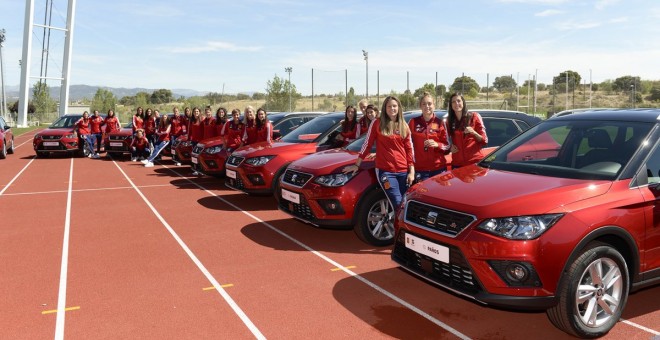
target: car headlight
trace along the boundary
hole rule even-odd
[[[180,143],[180,146],[185,147],[187,147],[193,144],[189,141],[184,141]]]
[[[264,156],[249,158],[246,159],[245,162],[246,163],[253,166],[262,166],[269,162],[269,161],[275,157],[274,155],[272,156]]]
[[[336,187],[345,185],[350,179],[354,177],[355,173],[338,173],[321,176],[315,178],[314,182],[321,185],[331,187]]]
[[[222,146],[213,146],[215,147],[211,147],[204,150],[205,153],[210,154],[215,154],[219,153],[222,149]]]
[[[68,139],[72,139],[76,138],[76,134],[69,134],[62,137]]]
[[[518,240],[529,240],[537,238],[555,224],[565,214],[548,214],[546,215],[522,216],[487,219],[478,225],[477,228],[507,239]]]
[[[40,134],[36,134],[34,137],[34,139],[40,139],[41,137],[41,135]]]

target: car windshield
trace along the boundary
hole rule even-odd
[[[83,116],[75,115],[77,116],[63,116],[59,118],[49,126],[50,129],[63,128],[73,128],[74,124]]]
[[[337,115],[327,115],[325,116],[320,116],[302,125],[285,136],[281,139],[283,142],[298,143],[317,143],[319,138],[323,136],[327,131],[337,124],[343,119],[343,116]]]
[[[646,123],[618,121],[574,120],[548,120],[530,129],[490,155],[479,164],[487,168],[516,172],[563,178],[595,180],[614,180],[618,176],[648,135],[654,125]]]

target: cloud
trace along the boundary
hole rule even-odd
[[[595,7],[598,10],[602,10],[611,5],[618,3],[621,0],[600,0],[596,2]]]
[[[613,18],[609,20],[609,23],[619,23],[628,22],[629,20],[629,18],[627,17],[620,17],[618,18]]]
[[[258,51],[262,49],[262,47],[256,46],[241,46],[231,43],[219,41],[210,41],[205,44],[201,46],[178,47],[165,49],[172,53],[185,53],[189,54],[220,51],[239,52],[247,51],[250,52]]]
[[[577,30],[590,29],[595,28],[601,26],[601,23],[595,22],[564,22],[559,24],[557,28],[560,30],[564,31],[571,30]]]
[[[561,4],[569,2],[569,0],[499,0],[499,2],[506,3],[513,3],[534,4],[539,4],[554,5]]]
[[[564,11],[556,10],[549,9],[551,10],[546,10],[541,12],[535,13],[534,16],[541,17],[545,17],[557,15],[564,13],[562,12]]]

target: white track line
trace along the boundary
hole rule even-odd
[[[64,233],[62,249],[62,256],[60,276],[57,313],[55,336],[56,340],[64,339],[65,312],[66,304],[66,292],[67,286],[68,264],[69,242],[70,229],[71,207],[73,176],[73,171],[74,159],[71,157],[71,163],[70,170],[66,212]]]
[[[27,168],[34,160],[35,158],[33,157],[24,168],[20,170],[18,174],[1,190],[0,191],[0,195],[1,197],[4,193],[13,183]],[[5,195],[8,196],[10,195]]]
[[[126,179],[164,226],[199,269],[212,284],[215,289],[225,300],[257,339],[267,339],[259,330],[231,297],[212,275],[178,235],[159,213],[150,202],[117,163],[114,159],[113,162]]]
[[[654,330],[643,326],[625,319],[621,318],[620,321],[629,325],[640,329],[647,332],[655,335],[656,336],[660,336],[660,332]]]
[[[254,215],[244,210],[207,189],[200,185],[183,176],[168,166],[162,165],[167,169],[179,176],[183,177],[205,192],[213,196],[230,206],[269,228],[282,236],[334,266],[335,268],[339,268],[350,276],[359,280],[379,292],[421,316],[440,327],[450,332],[454,335],[462,339],[471,339],[462,333],[432,316],[381,287],[347,268],[296,239]]]

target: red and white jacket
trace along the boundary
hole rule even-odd
[[[266,120],[265,124],[264,124],[256,129],[256,142],[268,142],[270,143],[272,141],[273,127],[270,121]]]
[[[169,141],[170,137],[171,125],[168,124],[167,126],[163,127],[159,125],[159,126],[156,132],[155,132],[158,137],[158,142]]]
[[[197,142],[201,141],[204,137],[204,128],[201,121],[198,120],[196,123],[191,120],[188,125],[188,138],[190,141]]]
[[[375,161],[375,167],[383,171],[392,172],[408,172],[410,165],[413,165],[414,155],[414,151],[412,145],[411,134],[404,138],[400,136],[398,129],[388,136],[381,134],[380,129],[380,119],[375,119],[371,124],[364,143],[358,157],[364,160],[370,153],[374,142],[377,144],[377,149]]]
[[[488,143],[486,131],[482,118],[477,112],[469,112],[457,123],[452,134],[452,143],[457,146],[458,150],[456,153],[452,153],[452,166],[463,166],[478,162],[485,156],[482,151],[482,147]],[[477,141],[473,135],[464,133],[464,128],[470,126],[482,137],[482,141]]]
[[[176,115],[171,118],[170,123],[171,126],[170,131],[170,135],[176,137],[180,136],[184,134],[184,130],[183,126],[182,117],[181,115]]]
[[[360,124],[356,121],[355,125],[351,128],[348,121],[343,121],[341,125],[342,125],[342,130],[340,134],[343,138],[342,143],[343,141],[342,147],[346,146],[347,145],[351,142],[355,140],[361,135],[360,132]]]
[[[216,136],[215,119],[216,118],[211,117],[207,117],[202,121],[203,129],[203,133],[204,139],[210,138]]]
[[[112,132],[116,132],[120,130],[120,124],[118,118],[115,116],[109,117],[111,116],[107,116],[104,121],[105,129],[106,134]]]
[[[415,157],[414,162],[416,171],[432,171],[446,167],[446,162],[445,155],[449,150],[448,133],[444,123],[441,119],[433,115],[429,121],[426,121],[423,116],[416,117],[410,120],[409,125],[411,133]],[[440,145],[436,148],[425,148],[424,142],[429,139],[434,141]]]
[[[75,124],[77,131],[79,135],[87,135],[91,133],[91,131],[90,127],[91,123],[89,117],[86,121],[84,118],[80,118]]]
[[[102,117],[98,116],[92,116],[88,119],[90,120],[91,132],[93,134],[101,134],[102,132],[101,126],[104,124],[104,120]]]
[[[235,123],[234,120],[231,120],[226,122],[222,130],[221,135],[224,136],[225,143],[225,147],[235,149],[242,145],[242,139],[245,132],[245,125],[241,122]]]
[[[255,143],[257,140],[257,133],[256,118],[255,120],[249,121],[245,124],[243,139],[244,144],[247,145]]]
[[[132,119],[133,125],[133,132],[134,132],[138,129],[143,129],[144,127],[144,122],[142,118],[136,115],[134,115]]]
[[[145,136],[142,136],[142,138],[137,138],[137,135],[133,140],[131,144],[131,147],[135,147],[137,151],[138,150],[144,150],[149,144],[149,142]]]

